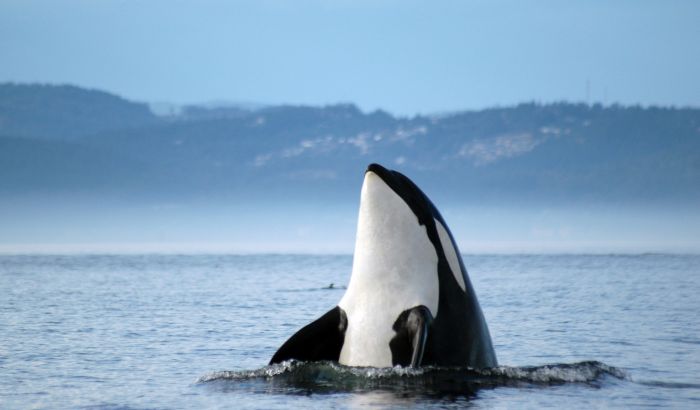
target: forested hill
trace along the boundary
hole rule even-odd
[[[85,89],[68,85],[38,85],[0,84],[0,133],[5,135],[62,140],[74,139],[82,136],[109,130],[141,126],[156,123],[157,119],[151,112],[147,104],[130,102],[119,97],[102,91]]]
[[[40,194],[116,195],[127,198],[204,198],[298,200],[332,200],[356,197],[365,166],[374,161],[406,173],[433,195],[465,203],[572,202],[669,201],[696,202],[700,200],[700,109],[608,106],[562,103],[545,105],[530,103],[514,106],[431,116],[397,117],[383,111],[363,112],[351,103],[327,106],[271,106],[254,109],[231,106],[208,107],[198,106],[183,107],[167,117],[154,115],[145,103],[129,101],[106,92],[69,86],[1,84],[0,89],[0,194],[6,197]]]

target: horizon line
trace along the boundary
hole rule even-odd
[[[20,82],[7,80],[0,82],[0,86],[37,86],[60,87],[72,87],[88,91],[102,92],[122,99],[128,102],[147,105],[152,114],[157,117],[178,116],[158,114],[153,109],[153,105],[164,104],[180,108],[185,107],[196,107],[208,109],[231,107],[254,106],[258,108],[241,108],[251,112],[277,107],[301,107],[322,108],[346,105],[354,106],[364,114],[379,112],[384,112],[395,118],[452,116],[456,114],[515,108],[526,105],[547,106],[565,105],[580,106],[591,108],[654,109],[699,110],[700,105],[678,104],[643,103],[639,102],[633,103],[572,100],[561,99],[553,100],[525,99],[518,102],[502,103],[483,105],[479,107],[447,109],[430,112],[418,112],[411,114],[398,114],[385,108],[365,109],[355,102],[338,100],[331,102],[327,102],[311,104],[307,103],[281,102],[261,102],[245,99],[239,100],[216,97],[210,98],[206,101],[194,102],[175,102],[162,99],[152,99],[144,100],[130,97],[113,90],[67,82]]]
[[[302,247],[295,247],[288,244],[274,244],[267,246],[256,244],[246,246],[239,243],[130,243],[36,243],[0,244],[0,256],[120,256],[156,255],[169,256],[225,255],[230,256],[255,256],[274,255],[297,256],[353,256],[353,250],[338,244],[311,245]],[[526,246],[522,243],[487,243],[480,245],[461,246],[460,254],[464,256],[483,255],[505,256],[552,255],[605,256],[618,255],[622,256],[659,255],[700,256],[700,244],[678,244],[668,247],[637,244],[608,244],[574,243],[556,246],[551,243],[542,243]]]

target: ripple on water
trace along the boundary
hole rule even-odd
[[[588,361],[569,364],[556,364],[540,366],[516,367],[501,366],[496,368],[479,370],[455,367],[388,368],[350,367],[331,362],[301,362],[292,360],[253,370],[215,372],[201,377],[197,382],[225,391],[243,391],[253,393],[299,394],[353,392],[381,390],[413,395],[449,395],[472,396],[479,390],[500,387],[543,386],[579,383],[596,386],[607,377],[626,379],[625,373],[621,370],[597,361]]]

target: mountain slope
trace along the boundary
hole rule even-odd
[[[218,198],[252,201],[354,200],[366,165],[374,161],[405,172],[434,195],[449,201],[472,204],[537,202],[542,203],[619,202],[632,201],[697,203],[700,199],[700,109],[651,108],[569,104],[531,104],[429,117],[398,118],[381,111],[366,114],[349,104],[320,107],[279,106],[225,114],[200,107],[196,114],[155,118],[143,104],[128,102],[110,94],[71,87],[0,85],[0,113],[0,157],[0,188],[8,195],[48,192],[89,192],[95,195],[117,191],[125,197]]]
[[[7,135],[53,139],[73,139],[86,135],[114,129],[138,127],[156,122],[156,117],[151,113],[146,104],[130,102],[119,97],[102,91],[86,89],[68,85],[32,85],[7,83],[0,85],[0,135]]]

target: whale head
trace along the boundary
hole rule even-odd
[[[409,179],[401,173],[389,170],[377,164],[371,164],[366,170],[362,187],[352,271],[347,290],[336,307],[300,330],[279,348],[271,360],[275,364],[287,359],[310,360],[336,360],[343,365],[382,367],[398,365],[418,366],[424,364],[456,366],[493,367],[497,362],[486,323],[453,238],[440,214],[425,194]]]
[[[388,170],[377,164],[371,164],[366,171],[362,188],[352,272],[348,288],[339,305],[347,314],[348,326],[344,348],[340,356],[340,363],[352,365],[391,366],[391,354],[389,350],[389,342],[394,335],[392,324],[402,312],[415,306],[426,306],[434,318],[438,314],[439,294],[438,266],[439,254],[430,236],[435,236],[435,208],[426,196],[404,174]]]

